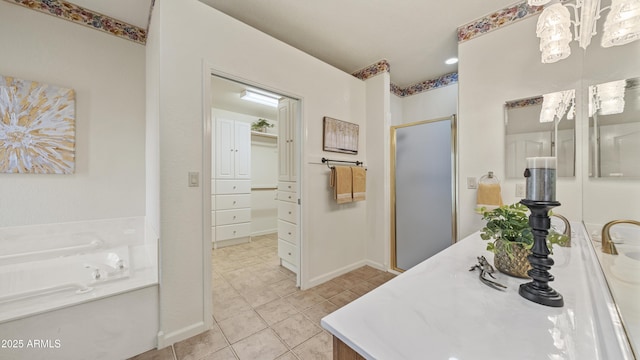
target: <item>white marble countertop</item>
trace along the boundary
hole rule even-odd
[[[549,284],[564,296],[565,305],[561,308],[548,307],[528,301],[518,294],[519,285],[527,281],[496,272],[497,281],[507,286],[506,291],[498,291],[483,284],[478,280],[478,271],[468,272],[469,268],[477,263],[476,256],[483,255],[492,263],[494,255],[485,250],[486,242],[481,240],[477,232],[322,319],[322,326],[335,336],[367,359],[443,359],[447,360],[486,359],[581,359],[633,359],[612,300],[592,249],[587,242],[582,223],[571,223],[575,231],[570,248],[555,247],[552,257],[556,262],[551,271],[556,280]]]

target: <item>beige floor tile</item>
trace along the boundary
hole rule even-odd
[[[235,316],[246,311],[251,310],[251,307],[242,296],[238,295],[229,298],[219,299],[214,296],[213,309],[213,315],[215,320],[219,322]],[[215,288],[214,293],[215,295]]]
[[[266,323],[270,326],[281,321],[299,313],[294,306],[284,299],[279,298],[266,304],[260,306],[255,309],[257,313],[261,316]]]
[[[347,274],[345,274],[338,277],[331,280],[331,281],[339,286],[344,289],[348,289],[363,281],[364,281],[364,279],[356,277],[350,276]]]
[[[299,290],[296,286],[295,280],[291,279],[287,279],[280,281],[271,285],[270,284],[270,288],[274,290],[279,296],[284,297],[285,297],[299,291]]]
[[[232,345],[232,346],[240,360],[272,360],[287,352],[287,348],[278,338],[271,329],[266,329],[247,338]]]
[[[267,284],[271,284],[288,278],[291,277],[280,271],[277,269],[273,269],[269,270],[266,270],[261,272],[257,274],[258,278],[263,282]]]
[[[348,290],[346,290],[341,293],[329,299],[330,302],[336,305],[340,308],[358,298],[359,296],[356,294]]]
[[[277,358],[277,360],[298,360],[298,358],[295,354],[291,352],[288,352]]]
[[[259,289],[245,291],[241,293],[247,302],[254,308],[280,298],[280,296],[273,290],[267,287],[257,288]]]
[[[258,279],[254,274],[249,275],[251,276],[247,276],[230,281],[231,286],[237,290],[242,293],[254,291],[267,286],[268,285]]]
[[[368,282],[364,281],[364,282],[359,283],[349,289],[349,290],[357,295],[361,296],[369,292],[377,287],[377,286],[374,285]]]
[[[237,358],[234,353],[231,347],[229,346],[228,346],[201,360],[207,359],[205,360],[237,360]]]
[[[328,281],[311,289],[310,290],[321,296],[326,299],[328,299],[340,293],[345,290],[340,284],[332,281]]]
[[[366,280],[368,282],[376,286],[376,287],[381,285],[386,282],[394,278],[395,276],[394,274],[387,272],[385,272],[381,274]]]
[[[304,315],[310,320],[317,325],[320,325],[320,320],[325,316],[333,312],[338,309],[338,306],[328,301],[325,301],[312,307],[304,311]]]
[[[298,314],[291,317],[271,326],[271,327],[276,333],[288,346],[292,348],[298,345],[322,331],[321,329],[306,318],[302,314]]]
[[[180,342],[174,344],[175,351],[177,360],[198,360],[212,354],[228,345],[220,329],[216,325],[213,329]]]
[[[282,266],[279,266],[280,271],[282,272],[290,278],[296,279],[296,274],[292,271]],[[277,252],[277,247],[276,250]]]
[[[174,360],[174,356],[173,351],[171,346],[159,350],[155,349],[138,355],[129,359],[130,360]]]
[[[359,275],[365,279],[368,279],[384,273],[384,271],[377,269],[374,268],[370,266],[366,265],[355,270],[352,272]]]
[[[325,332],[322,332],[296,347],[293,350],[300,359],[309,360],[331,360],[333,357],[333,351],[332,336]]]
[[[311,291],[300,291],[286,297],[284,298],[288,301],[298,310],[302,311],[315,305],[325,300],[324,298],[318,295]]]
[[[254,310],[250,310],[241,313],[235,316],[222,321],[218,322],[219,326],[229,342],[233,344],[267,327],[265,323]]]

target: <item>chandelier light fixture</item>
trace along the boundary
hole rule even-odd
[[[559,121],[562,120],[565,115],[567,115],[567,120],[573,120],[575,109],[574,103],[575,95],[575,90],[573,89],[543,95],[543,101],[539,119],[540,123]]]
[[[573,39],[578,41],[580,47],[585,49],[589,46],[592,36],[596,34],[596,24],[602,13],[606,10],[610,10],[603,25],[603,34],[601,44],[604,47],[623,45],[631,42],[640,39],[640,0],[611,0],[611,6],[601,8],[601,0],[575,0],[575,4],[557,0],[553,4],[546,7],[541,14],[538,20],[536,33],[540,40],[541,59],[543,63],[553,63],[568,57],[571,53],[569,44],[572,40],[571,28],[573,24]],[[529,6],[544,6],[553,0],[528,0]],[[573,10],[573,21],[569,9]]]

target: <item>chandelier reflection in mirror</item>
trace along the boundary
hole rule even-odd
[[[567,120],[573,120],[575,112],[575,89],[572,89],[543,95],[543,101],[539,119],[540,123],[559,121],[563,118],[566,113],[567,117]]]
[[[574,39],[578,41],[581,48],[585,49],[589,46],[592,36],[596,34],[596,27],[597,21],[605,10],[610,10],[603,25],[603,34],[601,43],[602,47],[609,47],[627,44],[640,38],[640,0],[612,0],[610,6],[601,9],[601,0],[576,0],[574,4],[557,2],[545,8],[538,19],[537,28],[537,35],[540,39],[541,63],[553,63],[568,57],[571,53],[569,44],[572,40],[571,25],[573,24]],[[541,6],[549,3],[553,0],[528,0],[529,6]],[[574,17],[572,22],[569,8],[573,9]]]

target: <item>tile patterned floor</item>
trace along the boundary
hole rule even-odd
[[[315,360],[332,359],[332,337],[320,327],[320,319],[361,296],[394,277],[389,273],[365,266],[311,289],[302,291],[295,287],[295,274],[279,265],[277,253],[277,233],[251,238],[253,242],[212,250],[213,271],[212,275],[214,328],[209,331],[160,350],[154,350],[135,356],[132,360],[202,360],[207,359],[238,360]]]

